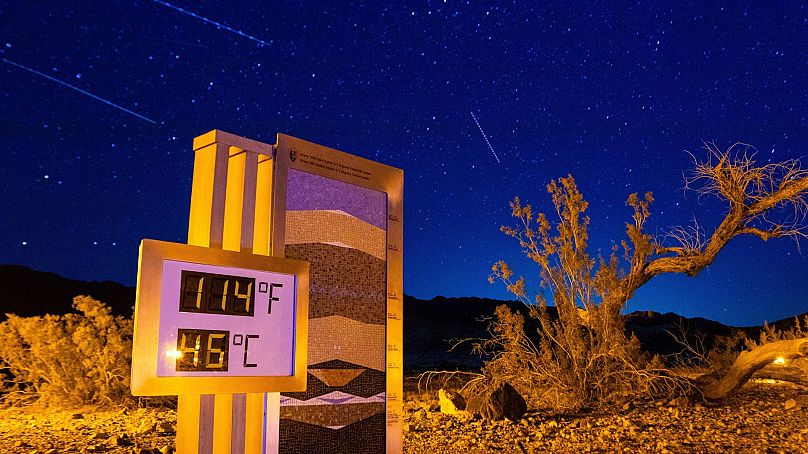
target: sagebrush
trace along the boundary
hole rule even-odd
[[[596,260],[588,254],[588,229],[590,220],[585,214],[588,206],[571,175],[546,185],[554,206],[554,223],[543,213],[534,214],[531,205],[522,205],[518,197],[511,202],[512,215],[517,221],[515,226],[503,226],[501,231],[517,240],[522,253],[538,265],[540,288],[534,301],[528,297],[525,278],[513,279],[514,273],[505,261],[494,263],[489,281],[501,280],[525,305],[527,314],[541,324],[535,335],[524,331],[524,316],[499,309],[492,331],[493,338],[478,347],[496,355],[485,366],[486,382],[508,381],[541,404],[563,410],[611,404],[645,395],[687,393],[693,389],[693,383],[674,377],[658,362],[643,355],[636,340],[625,335],[621,312],[637,290],[659,275],[677,273],[694,276],[713,262],[724,247],[737,236],[751,235],[766,241],[775,238],[808,238],[808,172],[798,160],[757,165],[752,147],[737,143],[723,151],[706,142],[707,159],[694,159],[694,169],[685,180],[685,188],[702,197],[715,197],[727,206],[723,219],[709,235],[695,219],[692,228],[674,227],[661,239],[645,232],[653,198],[652,193],[628,195],[627,204],[634,212],[626,225],[627,239],[614,246],[611,255]],[[726,398],[761,365],[759,361],[748,361],[738,365],[731,381],[716,380],[694,385],[705,395],[705,389],[713,400]],[[557,308],[557,317],[549,317],[548,300]],[[787,354],[792,357],[805,356],[802,347]],[[798,343],[777,344],[793,350]],[[771,348],[756,353],[768,356]]]
[[[594,260],[588,253],[588,217],[584,216],[588,206],[574,180],[571,176],[550,183],[547,187],[558,219],[554,226],[543,212],[535,216],[530,205],[522,205],[518,197],[511,203],[512,215],[519,221],[517,226],[501,228],[506,235],[516,238],[525,254],[539,266],[541,289],[533,302],[527,296],[524,278],[512,279],[513,273],[508,264],[501,260],[493,266],[490,281],[502,280],[510,291],[524,302],[527,315],[539,322],[540,327],[535,334],[524,331],[524,315],[512,312],[505,306],[498,307],[491,329],[492,338],[477,347],[494,355],[484,366],[485,373],[493,382],[508,381],[525,396],[532,405],[563,411],[617,404],[640,397],[671,391],[682,384],[668,375],[660,361],[642,354],[637,338],[626,336],[621,311],[625,304],[624,295],[616,291],[624,274],[620,267],[616,249],[609,259]],[[647,254],[651,242],[640,228],[649,215],[648,207],[653,199],[649,192],[642,200],[633,194],[627,203],[633,208],[635,223],[629,225],[628,231],[632,246],[624,242],[622,246],[626,257]],[[558,315],[551,317],[545,292],[549,293]]]
[[[132,404],[132,399],[129,391],[133,324],[132,319],[113,315],[109,307],[88,296],[76,296],[72,304],[78,313],[24,317],[9,314],[8,319],[0,324],[0,359],[5,370],[3,400],[6,405],[17,405],[35,403],[56,407],[75,407],[87,405],[112,406]]]

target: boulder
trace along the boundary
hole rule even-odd
[[[498,386],[490,388],[480,393],[469,398],[467,402],[466,409],[473,414],[487,420],[497,420],[508,419],[512,421],[520,420],[527,410],[527,404],[523,397],[508,383],[503,383]]]
[[[440,389],[438,393],[439,399],[440,411],[445,414],[455,415],[458,411],[466,410],[466,401],[460,393],[450,390]]]

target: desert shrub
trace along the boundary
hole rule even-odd
[[[593,260],[587,252],[589,218],[584,215],[588,206],[571,176],[551,182],[547,187],[559,220],[554,227],[543,212],[535,216],[530,205],[522,205],[517,197],[511,204],[512,216],[519,221],[515,227],[501,227],[505,234],[516,239],[524,253],[539,266],[541,290],[533,301],[528,298],[524,277],[514,280],[511,268],[503,260],[494,264],[489,281],[501,280],[525,305],[526,315],[539,321],[540,327],[535,334],[524,332],[525,315],[513,312],[505,306],[499,307],[490,329],[491,338],[479,344],[478,349],[494,356],[484,367],[485,380],[478,381],[477,386],[489,386],[501,381],[508,381],[534,406],[564,411],[618,404],[635,398],[671,392],[686,383],[670,377],[660,361],[642,354],[637,337],[626,335],[621,312],[629,295],[620,291],[623,276],[616,247],[608,259]],[[642,233],[641,227],[649,215],[648,207],[652,200],[650,193],[642,200],[633,193],[627,203],[634,211],[634,223],[626,224],[631,246],[625,240],[622,245],[625,258],[631,265],[645,259],[653,247],[650,237]],[[545,293],[550,293],[558,317],[551,317]]]
[[[680,347],[680,350],[667,356],[667,361],[677,372],[689,375],[704,373],[720,376],[726,373],[735,361],[742,350],[747,339],[746,333],[739,329],[732,329],[728,335],[707,335],[692,327],[686,326],[681,320],[678,324],[678,329],[674,331],[665,330]]]
[[[786,340],[802,339],[808,337],[808,314],[801,319],[795,316],[794,325],[785,330],[765,323],[757,338],[749,337],[743,330],[735,330],[728,336],[716,336],[710,342],[706,341],[706,336],[700,333],[689,333],[681,326],[678,334],[669,332],[676,342],[682,346],[682,351],[676,354],[674,362],[677,367],[677,373],[685,375],[698,377],[698,381],[703,382],[709,379],[717,379],[727,374],[743,351],[749,351],[766,344]],[[805,385],[808,374],[808,360],[804,358],[796,358],[788,362],[790,368],[801,371],[792,376],[773,374],[772,368],[767,368],[757,373],[755,377],[782,379]],[[787,361],[783,361],[772,366],[785,366]]]
[[[745,343],[746,347],[750,350],[758,346],[777,341],[799,339],[808,337],[808,313],[801,321],[799,317],[795,317],[793,326],[788,329],[779,329],[766,323],[761,331],[757,340],[746,338]]]
[[[37,402],[48,406],[69,407],[88,405],[105,406],[132,403],[129,390],[132,344],[132,319],[112,315],[110,309],[102,303],[87,296],[76,296],[72,306],[79,312],[61,316],[49,315],[30,317],[19,317],[9,313],[7,320],[0,324],[0,359],[9,376],[5,384],[4,402],[8,405],[14,405]]]

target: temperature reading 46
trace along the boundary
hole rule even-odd
[[[178,329],[177,337],[178,341],[177,348],[172,354],[176,359],[176,371],[215,371],[228,372],[231,336],[229,331],[191,329]],[[249,368],[258,367],[257,359],[251,357],[249,350],[250,340],[254,342],[260,339],[260,335],[252,334],[236,334],[232,336],[232,346],[243,346],[243,356],[242,367]]]

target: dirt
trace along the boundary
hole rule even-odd
[[[556,416],[530,412],[520,421],[501,421],[492,423],[442,414],[436,411],[437,401],[407,402],[405,421],[405,453],[472,453],[505,452],[510,453],[643,452],[710,453],[722,452],[799,453],[808,452],[808,389],[781,383],[750,383],[722,406],[707,406],[678,399],[670,402],[653,402],[627,406],[609,414],[596,414]]]
[[[444,415],[437,410],[437,397],[411,394],[405,404],[404,453],[472,453],[503,452],[507,453],[572,452],[730,452],[793,453],[808,452],[808,390],[787,384],[759,382],[749,384],[722,406],[708,406],[681,401],[646,403],[628,406],[609,414],[592,414],[559,416],[530,411],[521,421],[487,422],[465,416]],[[166,454],[173,451],[177,413],[169,409],[145,409],[48,411],[28,409],[5,409],[0,415],[0,453],[89,453],[94,452]]]
[[[167,409],[136,409],[100,410],[89,408],[66,411],[51,411],[47,409],[25,408],[6,409],[0,413],[0,453],[91,453],[110,452],[119,453],[166,454],[173,451],[176,428],[176,411]]]

